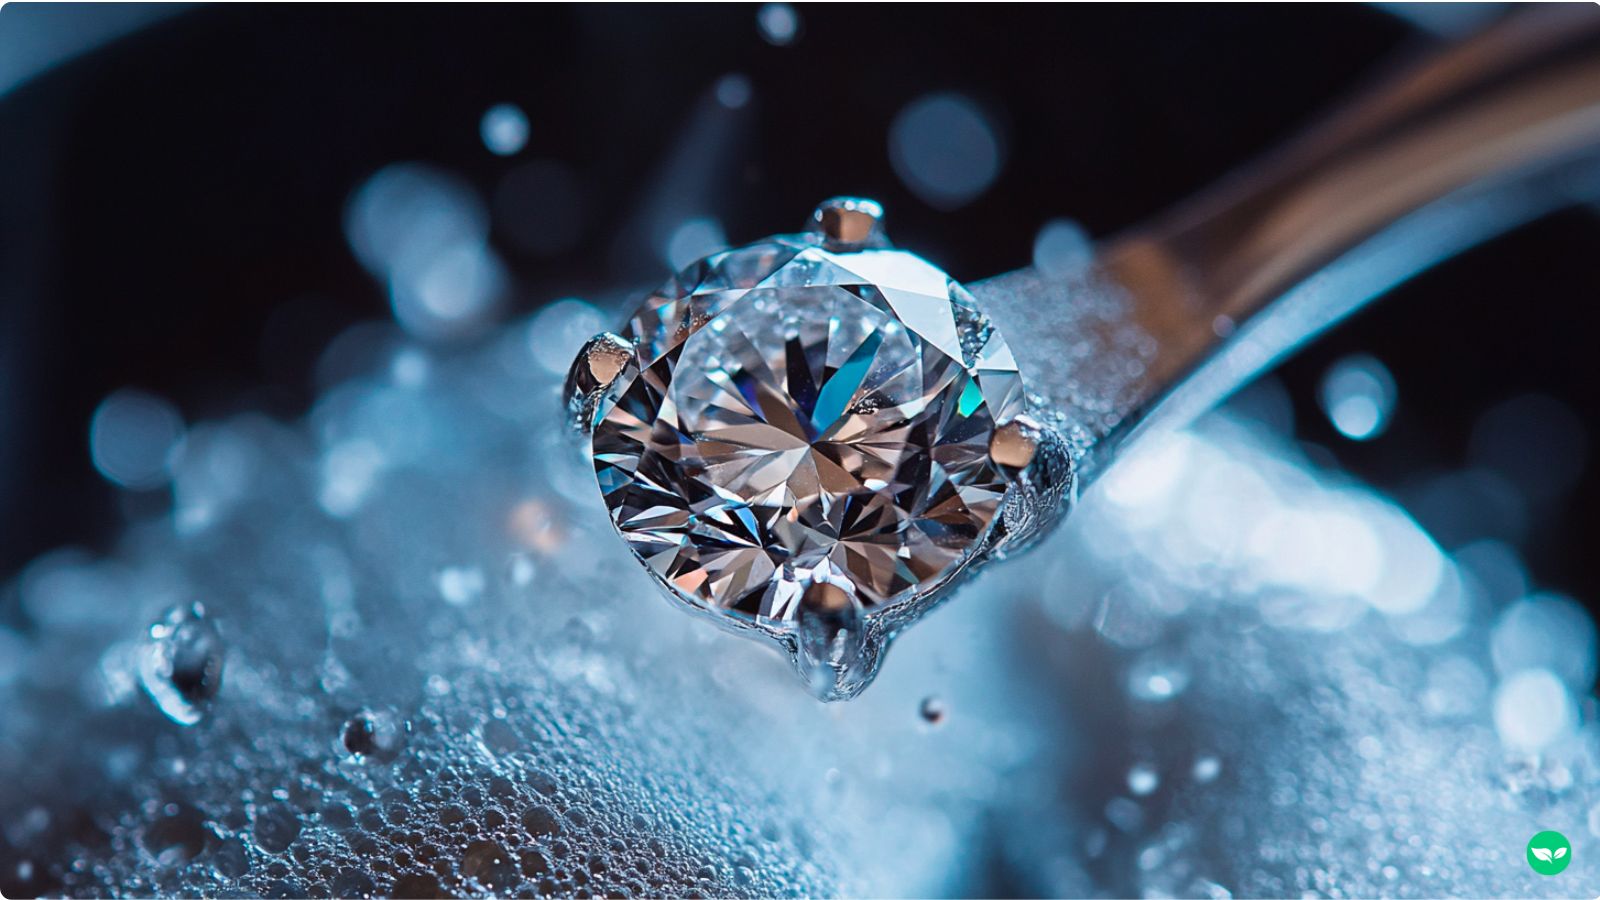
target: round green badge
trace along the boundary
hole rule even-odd
[[[1526,849],[1527,862],[1533,870],[1541,875],[1552,876],[1558,874],[1567,868],[1571,860],[1571,846],[1566,837],[1558,831],[1543,831],[1531,837]]]

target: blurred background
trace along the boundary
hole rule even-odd
[[[0,882],[9,895],[119,884],[124,892],[485,893],[514,883],[475,842],[443,862],[308,837],[347,819],[405,848],[402,821],[484,819],[485,774],[460,761],[455,734],[476,734],[493,754],[534,739],[452,721],[436,674],[384,707],[411,717],[415,760],[360,791],[390,818],[368,828],[361,803],[284,820],[226,750],[303,721],[308,729],[250,764],[301,773],[335,734],[342,756],[395,722],[348,715],[351,693],[396,671],[336,654],[336,612],[312,610],[327,659],[299,666],[257,626],[298,593],[219,588],[275,569],[248,554],[302,539],[329,611],[335,570],[356,585],[393,580],[397,609],[439,634],[472,635],[505,623],[534,570],[427,561],[422,574],[373,568],[470,505],[470,490],[427,492],[505,444],[545,466],[549,448],[515,443],[553,414],[554,385],[576,345],[638,291],[714,248],[800,227],[817,200],[844,193],[881,199],[893,239],[970,282],[1084,246],[1144,220],[1257,156],[1402,60],[1503,14],[1499,5],[477,6],[32,6],[0,8],[0,600],[0,687],[19,699],[0,727],[0,773],[15,775],[70,744],[83,758],[16,780],[33,786],[0,803]],[[1071,537],[1086,587],[1053,599],[998,576],[948,615],[975,615],[983,590],[1009,597],[1025,631],[997,666],[936,659],[965,619],[933,617],[924,646],[850,711],[815,714],[850,740],[881,738],[867,711],[900,708],[906,735],[941,726],[967,808],[938,793],[939,830],[896,847],[915,860],[972,860],[909,882],[872,869],[867,851],[828,849],[827,835],[871,833],[877,812],[920,795],[902,783],[839,801],[840,780],[884,778],[885,763],[816,763],[820,808],[860,813],[821,837],[792,838],[821,868],[792,873],[761,855],[685,865],[683,881],[709,893],[1246,894],[1337,893],[1339,867],[1363,873],[1350,894],[1524,893],[1520,823],[1507,834],[1512,880],[1485,881],[1478,862],[1389,864],[1353,838],[1309,862],[1282,848],[1226,866],[1229,851],[1178,837],[1234,827],[1219,789],[1298,849],[1367,819],[1400,822],[1465,827],[1483,805],[1560,818],[1574,845],[1600,835],[1592,751],[1600,471],[1592,462],[1600,405],[1593,336],[1600,325],[1600,218],[1579,208],[1545,218],[1419,276],[1242,391],[1213,422],[1107,489],[1077,529],[1128,536],[1125,545]],[[200,716],[117,651],[166,602],[195,595],[233,619],[231,680],[210,733],[162,731]],[[1244,536],[1275,514],[1325,501],[1358,527],[1297,533],[1328,553],[1306,569],[1292,547],[1248,545],[1240,571],[1180,513],[1197,505]],[[536,558],[584,531],[580,477],[551,463],[511,528]],[[558,654],[478,695],[464,707],[518,716],[506,696],[582,671],[574,706],[623,676]],[[1382,634],[1325,598],[1389,583],[1324,577],[1349,562],[1433,567],[1423,587],[1365,596]],[[1464,747],[1460,791],[1430,798],[1427,777],[1384,753]],[[1116,697],[1116,712],[1050,696],[1048,726],[1002,676]],[[310,514],[240,473],[239,453],[281,457]],[[711,690],[762,697],[810,723],[792,684],[743,683],[722,673]],[[543,613],[587,648],[627,633],[556,604]],[[68,813],[83,770],[124,786],[133,800]],[[1362,680],[1399,659],[1427,689],[1420,706]],[[1320,699],[1285,725],[1274,702],[1231,704],[1240,685]],[[1229,670],[1234,611],[1237,600],[1266,661]],[[1282,596],[1318,595],[1315,636],[1269,637],[1303,615]],[[549,797],[543,782],[515,767],[496,771],[516,797]],[[465,442],[396,449],[413,420]],[[1319,770],[1310,749],[1347,727],[1350,753]],[[1027,803],[985,777],[1040,770]],[[417,795],[442,768],[480,795]],[[301,709],[272,691],[306,692],[310,671],[329,699]],[[259,424],[306,418],[312,449]],[[46,669],[79,648],[95,682]],[[426,415],[387,404],[410,388],[433,393]],[[504,810],[545,848],[550,830],[506,801]],[[412,503],[382,472],[427,473]],[[122,598],[128,610],[84,612],[70,596]],[[390,860],[340,882],[339,857]],[[1456,596],[1426,635],[1407,618]],[[419,532],[375,536],[377,508]],[[547,863],[523,857],[518,870],[542,893]],[[609,559],[574,553],[574,585]],[[963,715],[996,717],[982,739],[961,731]],[[621,747],[642,729],[586,725]],[[71,738],[109,720],[110,747]],[[703,728],[745,734],[747,710]],[[676,700],[639,695],[704,710],[692,678]],[[346,789],[325,781],[304,790],[311,805]],[[737,839],[791,845],[753,824]],[[186,626],[157,624],[153,654]],[[1198,757],[1162,757],[1198,734]],[[1322,685],[1354,704],[1329,713]],[[514,337],[520,375],[500,366]],[[1298,787],[1269,780],[1305,765]],[[358,781],[341,755],[326,768]],[[1206,466],[1219,482],[1177,476]]]
[[[1,84],[0,344],[0,574],[61,543],[98,543],[123,519],[160,513],[163,484],[124,486],[97,473],[88,438],[93,413],[119,389],[143,391],[187,421],[250,409],[292,417],[315,396],[318,354],[351,322],[391,315],[391,296],[351,249],[347,213],[358,188],[395,162],[418,162],[429,185],[460,202],[491,253],[494,301],[470,318],[506,317],[567,296],[604,301],[645,285],[716,244],[797,228],[818,198],[852,191],[885,201],[895,238],[969,281],[1025,265],[1044,226],[1063,218],[1098,238],[1143,220],[1260,153],[1407,53],[1495,13],[1493,7],[1331,5],[1307,7],[871,8],[767,6],[463,8],[35,7],[10,4],[0,21],[16,69],[57,39],[64,50],[127,27],[122,39]],[[1429,273],[1302,352],[1268,379],[1297,436],[1378,486],[1396,491],[1446,545],[1487,537],[1523,544],[1539,580],[1587,602],[1600,588],[1588,549],[1600,523],[1600,472],[1586,464],[1600,387],[1591,365],[1600,275],[1588,261],[1600,231],[1592,212],[1567,212],[1527,228]],[[1361,380],[1370,370],[1384,385],[1380,416],[1343,426],[1323,395]],[[1509,423],[1539,429],[1538,460],[1503,438]]]

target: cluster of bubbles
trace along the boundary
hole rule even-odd
[[[18,602],[24,628],[0,627],[0,779],[17,788],[0,792],[0,888],[8,896],[38,893],[425,896],[494,894],[715,895],[946,892],[955,880],[945,860],[980,827],[982,789],[938,785],[940,771],[992,772],[1015,761],[1026,735],[992,708],[966,717],[983,740],[928,746],[949,707],[997,689],[989,677],[965,678],[925,704],[929,688],[951,680],[928,658],[841,715],[798,690],[787,667],[762,647],[698,627],[665,604],[609,531],[589,472],[561,428],[559,386],[572,353],[606,318],[590,303],[568,298],[469,344],[424,342],[401,326],[364,324],[332,342],[318,368],[329,386],[303,422],[281,423],[253,414],[189,424],[163,458],[170,513],[134,520],[107,556],[66,549],[38,559],[5,591]],[[938,657],[976,669],[975,646]],[[911,768],[895,760],[918,744],[927,762]],[[972,626],[953,619],[944,642]]]
[[[1537,894],[1551,889],[1517,866],[1524,831],[1561,826],[1581,855],[1600,850],[1594,730],[1595,625],[1576,602],[1536,589],[1513,545],[1485,540],[1446,550],[1396,503],[1307,459],[1260,390],[1194,428],[1145,446],[1096,486],[1046,549],[996,568],[899,641],[877,684],[851,704],[817,705],[773,654],[672,611],[609,532],[588,471],[561,434],[558,387],[569,356],[607,317],[584,301],[568,298],[465,346],[425,345],[399,327],[366,325],[333,342],[319,370],[339,373],[305,421],[288,425],[252,415],[189,425],[166,457],[172,514],[134,523],[107,558],[67,549],[39,559],[11,587],[29,626],[0,629],[0,775],[22,788],[1,797],[0,889],[15,892],[433,896],[494,894],[735,895],[1021,891],[1046,894]]]

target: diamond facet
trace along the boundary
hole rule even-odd
[[[1022,411],[1022,387],[1009,351],[960,284],[914,254],[879,247],[836,253],[816,236],[784,236],[707,257],[647,299],[621,336],[634,343],[634,356],[606,390],[591,418],[593,462],[615,526],[656,577],[694,604],[776,622],[792,622],[806,595],[842,596],[866,611],[908,600],[948,581],[982,544],[999,515],[1008,482],[1003,467],[989,456],[994,433]]]

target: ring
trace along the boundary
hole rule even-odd
[[[852,698],[870,683],[892,638],[940,602],[963,577],[1028,546],[1058,522],[1082,485],[1093,482],[1137,437],[1191,420],[1299,345],[1420,270],[1589,191],[1600,156],[1596,63],[1540,52],[1516,27],[1497,34],[1506,52],[1425,61],[1300,145],[1143,227],[1104,241],[1071,266],[1048,260],[964,287],[926,260],[889,245],[879,203],[840,197],[818,206],[806,231],[720,252],[691,265],[646,300],[620,333],[599,334],[580,349],[564,389],[569,421],[586,444],[613,526],[668,595],[727,628],[766,640],[787,653],[813,693],[825,700]]]
[[[769,641],[788,654],[813,693],[825,700],[852,698],[870,683],[893,636],[940,602],[963,577],[1030,544],[1059,519],[1074,495],[1074,457],[1048,409],[1027,389],[1006,339],[970,292],[924,258],[889,244],[879,203],[861,198],[835,198],[818,206],[805,233],[774,236],[694,262],[645,300],[619,333],[600,333],[582,346],[564,389],[569,421],[585,442],[617,533],[669,597],[735,631]]]

